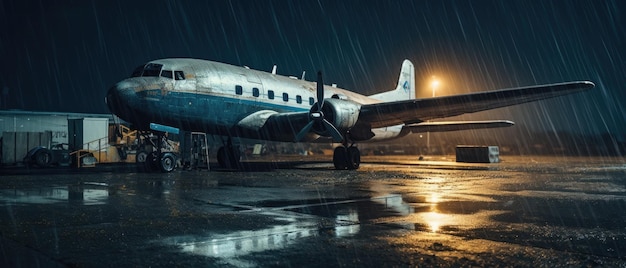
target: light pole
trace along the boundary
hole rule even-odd
[[[435,95],[435,92],[440,83],[440,81],[434,76],[433,76],[431,81],[430,86],[432,89],[432,96],[434,99]],[[430,132],[427,132],[427,154],[430,154]]]
[[[432,93],[432,97],[435,97],[435,92],[437,87],[439,86],[440,82],[437,78],[433,76],[433,81],[431,83]]]

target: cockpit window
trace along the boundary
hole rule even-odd
[[[185,78],[183,71],[176,71],[174,72],[175,76],[175,80],[184,80]]]
[[[160,74],[163,66],[162,64],[148,63],[144,68],[143,74],[141,76],[145,77],[150,76],[158,77]]]
[[[162,70],[163,66],[162,64],[152,63],[147,63],[149,64],[139,66],[132,71],[131,77],[157,77],[159,76],[179,80],[184,80],[185,78],[183,71]]]
[[[164,77],[172,79],[173,77],[173,72],[170,70],[162,70],[161,75],[161,77]]]

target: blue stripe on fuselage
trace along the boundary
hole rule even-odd
[[[305,112],[309,110],[305,105],[301,108],[277,103],[271,103],[270,100],[260,100],[208,94],[199,94],[192,92],[169,91],[163,96],[155,96],[149,93],[150,97],[143,97],[140,105],[142,113],[149,116],[142,120],[149,120],[149,123],[156,123],[178,127],[185,130],[201,131],[209,133],[218,134],[228,131],[241,120],[252,113],[263,110],[272,110],[280,113],[295,112]],[[278,102],[282,102],[281,98]]]
[[[186,92],[169,91],[167,95],[164,100],[167,101],[167,99],[171,97],[178,98],[196,100],[213,100],[221,102],[231,102],[241,104],[241,105],[255,109],[255,111],[264,110],[271,110],[279,112],[298,112],[307,111],[311,108],[306,105],[302,105],[302,107],[296,107],[283,104],[271,103],[272,100],[261,100],[262,96],[257,98],[231,97],[223,95],[222,96],[211,94],[202,94]],[[283,102],[281,98],[277,101]],[[244,117],[248,115],[245,113]]]

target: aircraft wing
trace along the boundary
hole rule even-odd
[[[233,130],[243,136],[274,141],[293,142],[295,138],[295,134],[309,122],[309,112],[300,112],[280,113],[270,110],[262,110],[247,116],[238,122],[235,129]],[[318,137],[311,132],[304,141],[310,141],[315,139]]]
[[[413,133],[438,132],[465,130],[473,129],[496,128],[513,126],[514,122],[507,120],[488,120],[486,121],[451,121],[429,122],[424,122],[416,124],[405,125],[404,128],[409,129]]]
[[[358,121],[369,124],[374,128],[404,124],[414,124],[433,119],[453,116],[519,104],[570,94],[590,89],[596,86],[591,82],[585,81],[563,83],[515,88],[450,96],[378,103],[362,105]]]

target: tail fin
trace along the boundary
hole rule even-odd
[[[387,102],[390,101],[406,100],[415,98],[415,69],[413,64],[407,58],[403,62],[397,86],[394,90],[376,94],[369,96],[369,97],[383,101]]]

